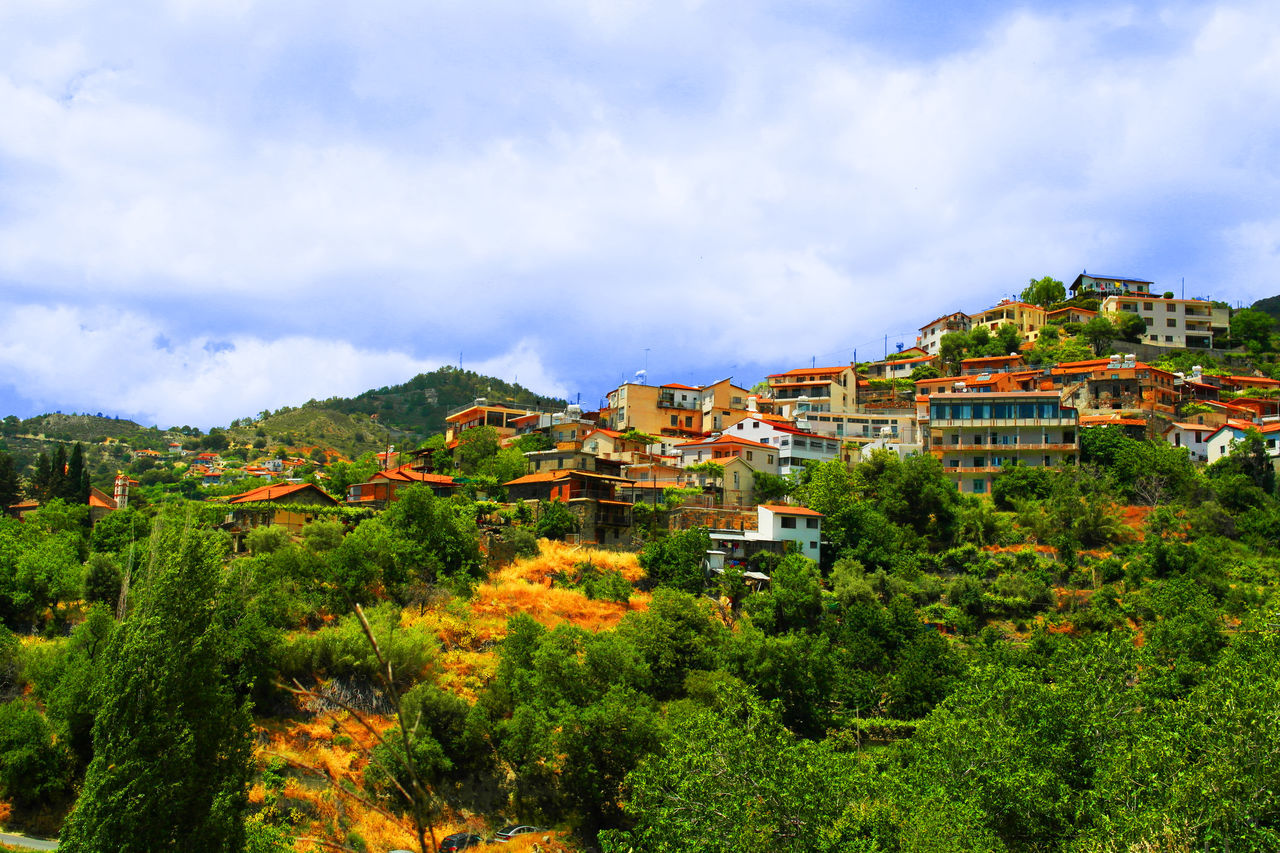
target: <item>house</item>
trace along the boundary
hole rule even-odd
[[[1095,311],[1071,305],[1046,312],[1046,325],[1063,325],[1069,323],[1084,325],[1099,314]]]
[[[1125,410],[1141,412],[1173,420],[1178,401],[1177,377],[1172,373],[1138,361],[1133,355],[1116,355],[1103,359],[1061,363],[1049,370],[1053,386],[1061,389],[1063,403],[1089,414]]]
[[[773,504],[761,504],[756,507],[759,514],[755,537],[784,543],[785,548],[820,562],[821,552],[821,525],[823,514],[805,507]]]
[[[674,437],[687,439],[700,436],[709,431],[723,429],[726,422],[736,415],[747,412],[749,392],[735,385],[728,378],[702,386],[693,386],[677,383],[655,386],[625,382],[607,395],[607,404],[600,412],[602,425],[615,432],[625,432],[632,429],[649,435]]]
[[[1208,438],[1219,428],[1202,424],[1175,422],[1169,425],[1163,432],[1165,440],[1174,447],[1183,447],[1187,448],[1193,460],[1203,462],[1208,459]]]
[[[804,411],[813,413],[836,412],[842,413],[856,411],[858,401],[856,372],[853,364],[832,367],[797,369],[771,375],[766,378],[773,399],[779,403],[789,403],[799,408],[798,404],[803,404]]]
[[[757,415],[743,418],[726,429],[726,434],[773,447],[778,453],[778,473],[783,475],[802,470],[806,461],[824,462],[840,458],[841,442],[837,439],[802,430],[782,419]]]
[[[221,527],[231,532],[235,549],[239,550],[243,534],[254,527],[273,524],[285,527],[292,534],[300,534],[303,527],[319,518],[318,508],[337,506],[339,502],[312,483],[294,484],[270,484],[225,499],[229,511]]]
[[[88,505],[91,524],[95,524],[111,512],[117,510],[117,504],[113,497],[94,487],[90,487]]]
[[[779,466],[777,449],[770,444],[745,438],[731,431],[713,438],[684,443],[676,447],[679,452],[680,466],[684,468],[704,462],[722,463],[734,457],[741,457],[752,464],[753,469],[777,474]]]
[[[1247,421],[1233,420],[1216,429],[1206,440],[1206,462],[1213,463],[1229,455],[1235,444],[1242,439],[1252,430],[1259,430],[1258,425]]]
[[[1028,369],[1022,354],[1013,354],[983,357],[965,358],[960,363],[960,375],[976,375],[997,372],[1008,372]]]
[[[1046,323],[1046,310],[1041,306],[1014,300],[1003,300],[995,306],[970,316],[970,330],[985,327],[993,336],[1002,325],[1011,324],[1017,328],[1021,337],[1024,342],[1034,342],[1038,336],[1039,331]]]
[[[988,494],[994,477],[1007,462],[1033,466],[1056,466],[1075,462],[1079,448],[1077,412],[1061,402],[1058,391],[1008,391],[987,393],[958,392],[936,393],[927,397],[921,421],[927,420],[927,450],[941,461],[944,471],[963,493]]]
[[[917,339],[917,346],[929,355],[937,355],[940,349],[941,338],[946,334],[953,332],[968,332],[972,326],[969,316],[961,311],[940,317],[920,328],[920,333]]]
[[[457,407],[447,414],[445,439],[447,444],[456,441],[461,434],[471,429],[484,426],[493,428],[500,438],[509,438],[517,435],[517,424],[528,415],[541,411],[552,411],[546,407],[541,407],[503,403],[491,403],[484,398],[476,398],[473,403]]]
[[[1084,294],[1096,294],[1100,296],[1149,294],[1153,282],[1149,281],[1118,276],[1090,275],[1083,271],[1073,282],[1068,289],[1072,297]]]
[[[562,501],[579,520],[579,539],[602,544],[618,544],[629,536],[632,523],[632,504],[619,496],[618,490],[633,483],[625,478],[580,470],[559,470],[529,474],[504,484],[510,501]]]
[[[915,369],[932,364],[936,357],[932,355],[898,356],[881,361],[873,362],[865,365],[865,374],[868,379],[875,380],[909,380]]]
[[[1150,295],[1109,296],[1103,299],[1100,307],[1102,313],[1113,317],[1123,314],[1134,314],[1142,318],[1146,324],[1145,343],[1151,346],[1185,349],[1199,348],[1207,349],[1212,347],[1215,336],[1224,335],[1229,331],[1230,310],[1225,307],[1216,307],[1208,300],[1163,298]]]
[[[424,484],[438,497],[450,497],[456,489],[457,484],[453,477],[427,472],[414,467],[414,463],[407,463],[388,470],[376,472],[368,482],[353,485],[348,488],[346,504],[382,508],[398,499],[399,492],[413,484]]]

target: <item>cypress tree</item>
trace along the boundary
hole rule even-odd
[[[37,457],[34,473],[28,484],[28,497],[37,500],[43,501],[48,499],[50,486],[52,465],[46,453],[42,451]]]
[[[201,853],[228,853],[244,849],[244,814],[251,769],[250,719],[246,702],[238,699],[221,663],[223,636],[213,615],[224,546],[212,532],[173,516],[158,522],[153,534],[151,561],[135,607],[113,635],[94,692],[101,705],[93,727],[93,759],[86,772],[83,791],[62,833],[59,849],[66,853],[81,853],[177,850]]]
[[[59,444],[50,463],[50,467],[47,486],[42,499],[46,501],[64,497],[66,477],[67,457],[65,446]]]
[[[16,469],[11,456],[4,452],[0,452],[0,511],[7,507],[18,503],[20,498],[20,486]]]
[[[61,493],[56,496],[61,497],[69,503],[82,504],[88,504],[87,473],[85,468],[83,450],[82,445],[77,441],[71,452],[62,484]]]

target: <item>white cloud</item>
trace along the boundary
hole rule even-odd
[[[345,342],[293,335],[270,341],[242,335],[219,340],[201,337],[173,344],[167,329],[156,320],[135,313],[56,306],[10,305],[0,320],[0,372],[50,409],[63,405],[81,410],[135,415],[162,427],[189,423],[206,428],[267,409],[333,396],[355,395],[364,390],[404,381],[419,373],[433,370],[454,359],[414,357],[402,352],[359,348]],[[466,367],[489,375],[518,376],[520,383],[548,396],[567,396],[566,388],[543,366],[536,345],[521,340],[508,352]]]
[[[642,347],[665,350],[667,365],[729,364],[749,357],[783,370],[812,353],[842,352],[956,309],[976,310],[1045,273],[1069,279],[1082,267],[1157,279],[1211,281],[1215,296],[1251,300],[1274,292],[1278,260],[1265,235],[1280,188],[1280,11],[1265,3],[995,13],[980,38],[927,57],[825,26],[847,4],[567,3],[511,8],[373,3],[316,14],[309,4],[174,2],[144,6],[118,21],[116,5],[15,3],[0,23],[0,137],[0,279],[67,305],[90,294],[118,319],[153,312],[198,369],[280,404],[280,386],[249,361],[313,347],[368,371],[422,369],[421,339],[436,353],[468,352],[510,375],[577,387],[629,371]],[[100,384],[128,397],[149,374],[145,361],[121,361]],[[237,342],[231,354],[195,356],[210,338]],[[59,365],[16,373],[56,385]],[[165,390],[198,409],[203,397]],[[347,393],[318,385],[307,396]]]

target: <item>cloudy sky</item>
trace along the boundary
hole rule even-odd
[[[212,426],[265,409],[397,383],[446,362],[590,403],[647,364],[652,382],[757,381],[768,372],[875,356],[941,313],[980,310],[1046,273],[1069,282],[1082,270],[1154,279],[1160,287],[1242,303],[1280,293],[1280,6],[1273,1],[1206,3],[942,3],[908,0],[449,2],[5,0],[0,6],[0,414],[98,410],[151,423]]]

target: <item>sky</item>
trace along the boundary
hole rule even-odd
[[[0,413],[89,412],[205,429],[266,410],[398,383],[449,363],[593,406],[622,381],[705,383],[731,376],[747,388],[771,372],[881,357],[939,314],[984,309],[1045,274],[1069,282],[1082,271],[1151,279],[1159,289],[1247,304],[1280,291],[1280,3],[939,3],[920,0],[654,0],[556,0],[530,3],[255,0],[6,0],[0,7]]]

